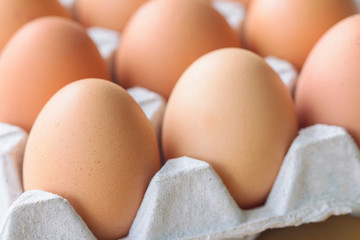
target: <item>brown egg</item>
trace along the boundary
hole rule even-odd
[[[267,56],[271,55],[283,59],[287,60],[294,64],[298,70],[300,70],[309,52],[318,39],[333,25],[342,19],[357,12],[356,3],[352,0],[318,0],[314,1],[294,0],[253,0],[250,5],[244,22],[243,35],[246,47],[251,50],[256,52],[263,56]]]
[[[69,17],[67,12],[61,5],[57,0],[0,0],[0,54],[4,47],[7,42],[16,31],[22,26],[26,23],[34,19],[39,17],[52,15],[58,16]]]
[[[124,32],[121,45],[116,54],[115,61],[115,71],[119,84],[125,87],[142,86],[158,93],[167,98],[176,82],[186,68],[199,57],[206,53],[219,48],[228,47],[240,47],[239,40],[235,32],[226,21],[223,16],[204,1],[196,0],[158,0],[154,1],[150,1],[142,6],[134,15],[127,26]]]
[[[318,123],[342,126],[346,128],[360,147],[360,114],[358,110],[360,105],[360,83],[359,79],[360,75],[360,15],[358,14],[347,18],[337,24],[333,27],[320,39],[311,52],[305,63],[298,80],[295,96],[296,107],[300,126],[304,127]]]
[[[232,1],[236,1],[241,3],[246,7],[250,4],[251,0],[234,0]]]
[[[188,156],[209,162],[222,179],[231,194],[241,208],[249,208],[263,204],[271,188],[290,145],[297,134],[297,125],[295,109],[289,92],[278,76],[265,62],[262,58],[249,51],[235,48],[226,48],[209,53],[195,61],[183,74],[176,85],[169,99],[165,112],[162,131],[162,144],[164,159],[168,159],[183,156]]]
[[[155,135],[150,122],[146,117],[140,107],[126,91],[119,86],[111,82],[98,79],[85,79],[67,85],[53,96],[41,111],[30,134],[25,151],[23,172],[24,186],[25,191],[37,189],[57,194],[67,199],[98,239],[116,239],[126,236],[141,203],[145,192],[151,179],[160,167],[159,153]]]
[[[219,0],[222,1],[229,1],[238,2],[242,3],[245,8],[247,8],[247,7],[250,3],[251,0]],[[215,1],[220,1],[218,0],[207,0],[212,2]]]
[[[75,15],[77,20],[87,27],[92,26],[97,26],[107,28],[121,32],[122,32],[125,25],[132,15],[146,0],[76,0],[75,7]]]
[[[76,80],[89,77],[94,77],[110,79],[109,71],[105,62],[100,55],[95,45],[88,36],[80,24],[64,18],[56,17],[43,17],[30,22],[20,29],[13,37],[4,50],[0,62],[0,122],[9,123],[23,128],[29,132],[37,115],[41,109],[54,93],[67,84]]]

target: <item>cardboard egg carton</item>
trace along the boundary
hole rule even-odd
[[[126,239],[255,239],[258,234],[267,229],[301,225],[305,223],[321,221],[332,215],[355,213],[360,210],[360,155],[357,146],[344,129],[336,126],[316,125],[300,131],[298,136],[293,142],[285,159],[265,205],[261,207],[244,211],[239,208],[216,173],[209,164],[203,161],[186,157],[169,160],[152,179],[139,210]],[[96,239],[79,215],[75,211],[67,200],[57,195],[42,191],[31,191],[23,193],[21,186],[21,163],[27,138],[27,134],[20,128],[6,124],[0,124],[0,239],[16,240],[23,239]],[[139,104],[151,122],[158,139],[165,105],[164,99],[157,94],[142,88],[135,88],[127,90]],[[270,62],[280,75],[285,82],[294,83],[296,74],[286,62],[276,59]]]
[[[139,210],[126,239],[136,240],[149,239],[255,239],[258,234],[267,229],[301,225],[305,223],[322,221],[330,216],[360,212],[360,153],[358,147],[348,133],[341,127],[321,125],[315,125],[300,131],[298,136],[293,142],[287,154],[265,205],[251,210],[243,210],[239,208],[214,170],[206,162],[186,157],[169,160],[154,177],[151,181]],[[22,193],[19,171],[20,164],[16,164],[22,158],[27,135],[19,128],[5,124],[0,124],[0,146],[2,146],[0,156],[0,210],[0,238],[9,240],[26,239],[96,239],[84,222],[74,210],[66,199],[54,194],[36,190]],[[159,106],[162,98],[149,100],[144,106]],[[163,104],[153,116],[162,113]],[[140,93],[141,89],[135,90]]]
[[[243,210],[239,208],[216,173],[209,164],[203,161],[186,157],[169,160],[153,178],[147,190],[142,203],[128,235],[125,239],[133,240],[142,239],[256,239],[257,235],[267,229],[301,225],[306,223],[322,221],[332,215],[355,214],[360,211],[360,154],[357,146],[351,137],[343,128],[335,126],[315,125],[300,131],[298,136],[293,142],[287,154],[265,205],[251,210]],[[65,198],[51,193],[40,191],[31,191],[23,193],[21,181],[21,165],[28,134],[18,127],[0,123],[0,239],[14,240],[25,239],[96,239],[84,222]],[[166,102],[158,95],[141,87],[127,90],[140,105],[149,119],[159,139],[162,118]],[[110,62],[114,52],[121,40],[120,34],[99,28],[89,28],[88,33],[98,46],[102,56]],[[266,60],[279,75],[290,91],[294,89],[297,73],[289,63],[269,56]],[[240,4],[214,0],[214,7],[225,16],[231,25],[236,29],[243,17],[234,13],[245,14]],[[71,9],[75,0],[58,0]]]

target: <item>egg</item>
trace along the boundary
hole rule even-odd
[[[342,19],[353,14],[357,13],[357,6],[353,0],[318,0],[314,1],[292,0],[253,0],[249,6],[243,27],[243,39],[247,48],[263,56],[267,56],[271,55],[289,61],[299,70],[300,70],[308,54],[316,42],[329,28]]]
[[[227,1],[238,2],[242,4],[246,9],[247,7],[250,3],[251,0],[207,0],[212,2],[217,1],[225,1],[223,2]]]
[[[44,105],[56,91],[70,82],[84,78],[91,77],[110,79],[110,73],[105,61],[100,55],[97,48],[81,25],[69,19],[58,17],[43,17],[32,21],[23,26],[12,38],[4,50],[0,62],[0,122],[12,124],[20,127],[29,132],[36,117]]]
[[[295,95],[296,106],[300,127],[304,127],[319,123],[334,125],[345,127],[360,147],[360,115],[358,111],[360,103],[360,84],[359,80],[360,72],[360,15],[358,14],[343,20],[330,29],[317,43],[311,52],[304,65],[299,77]]]
[[[121,44],[115,56],[114,72],[118,83],[125,88],[136,86],[140,86],[156,92],[167,98],[176,82],[183,72],[191,63],[204,54],[213,50],[225,47],[240,47],[240,41],[235,32],[229,25],[221,14],[211,7],[208,2],[199,0],[158,0],[145,3],[132,17],[124,31]]]
[[[241,3],[246,7],[250,4],[251,0],[234,0],[232,1],[237,1]]]
[[[74,9],[76,18],[77,20],[86,26],[95,26],[107,28],[118,31],[118,32],[122,32],[125,25],[132,15],[141,5],[148,0],[76,0]]]
[[[54,15],[58,16],[69,17],[67,12],[57,0],[45,0],[41,1],[37,0],[1,0],[0,3],[0,53],[8,41],[15,32],[22,26],[26,23],[32,20],[43,16]]]
[[[165,112],[162,131],[162,149],[165,160],[182,156],[187,156],[208,162],[220,176],[230,193],[241,208],[247,209],[263,204],[271,188],[290,145],[297,134],[297,123],[294,105],[290,93],[277,75],[263,59],[250,51],[234,48],[225,48],[208,53],[197,60],[186,70],[177,83],[169,99]]]
[[[67,199],[98,239],[116,239],[126,236],[143,198],[144,194],[151,179],[160,167],[159,153],[155,135],[150,122],[146,117],[141,108],[126,91],[114,83],[99,79],[84,79],[67,85],[55,94],[44,107],[39,115],[29,136],[24,155],[23,178],[25,191],[37,189],[57,194]]]

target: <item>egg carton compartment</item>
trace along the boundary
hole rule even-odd
[[[301,225],[305,223],[321,221],[332,215],[341,215],[360,211],[360,153],[358,147],[348,133],[341,127],[322,125],[315,125],[302,130],[292,144],[287,154],[265,205],[251,210],[243,210],[239,208],[214,170],[206,162],[186,157],[169,160],[153,178],[146,192],[142,203],[128,235],[125,239],[255,239],[257,234],[267,229]],[[5,147],[1,148],[1,187],[0,209],[7,210],[0,215],[2,221],[0,232],[1,239],[96,239],[84,222],[74,210],[66,199],[54,194],[36,190],[23,193],[17,167],[22,166],[16,163],[22,158],[27,135],[19,128],[5,124],[0,124],[0,145]]]
[[[244,211],[239,208],[214,170],[206,162],[186,157],[171,160],[167,162],[151,181],[139,210],[128,235],[125,239],[255,239],[257,234],[267,229],[300,225],[305,223],[321,221],[332,215],[355,213],[360,210],[360,157],[358,148],[352,139],[343,128],[323,125],[316,125],[300,131],[289,150],[265,205],[261,207]],[[31,191],[23,193],[21,188],[20,169],[27,136],[23,130],[12,125],[0,124],[1,163],[0,192],[1,225],[0,230],[0,239],[96,239],[84,222],[71,206],[67,200],[57,195],[41,191]],[[160,96],[141,87],[127,90],[140,105],[151,121],[158,137],[165,103]]]

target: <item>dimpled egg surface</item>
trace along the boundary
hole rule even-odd
[[[126,236],[139,207],[150,180],[160,167],[159,151],[154,132],[150,123],[140,107],[126,91],[116,84],[100,79],[83,79],[67,85],[54,95],[41,111],[30,134],[25,151],[23,173],[24,191],[37,189],[57,194],[67,199],[98,239],[116,239]]]

